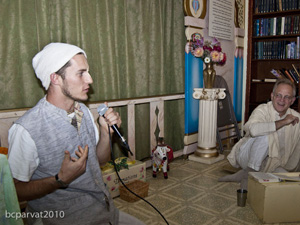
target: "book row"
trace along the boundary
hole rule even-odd
[[[288,69],[283,68],[279,69],[272,69],[270,72],[277,78],[285,78],[289,79],[293,82],[299,84],[300,77],[299,72],[299,68],[295,68],[297,67],[293,64],[292,63],[292,68]]]
[[[264,13],[281,11],[294,10],[300,9],[300,0],[255,0],[254,5],[254,13]]]
[[[262,18],[254,20],[253,30],[253,36],[257,37],[260,36],[273,36],[278,35],[295,34],[299,34],[300,32],[300,26],[299,22],[300,18],[299,14],[294,16],[279,17],[269,18]]]
[[[298,35],[297,40],[297,42],[289,41],[285,40],[277,41],[267,41],[255,42],[254,45],[254,59],[300,59],[300,38]]]
[[[277,69],[273,69],[270,71],[273,76],[274,74],[274,78],[256,79],[252,79],[252,82],[275,82],[278,80],[276,79],[286,78],[290,80],[294,83],[299,84],[300,76],[300,69],[298,68],[293,64],[292,63],[292,68],[287,68],[289,69],[283,68]]]

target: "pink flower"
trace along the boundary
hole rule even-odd
[[[220,55],[218,51],[212,51],[210,55],[211,55],[211,58],[213,62],[219,62],[220,60]]]
[[[202,57],[204,52],[204,51],[202,47],[199,47],[195,49],[194,52],[194,56],[197,57]]]
[[[107,179],[107,181],[111,181],[111,176],[108,176]]]

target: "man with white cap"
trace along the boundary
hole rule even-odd
[[[105,164],[110,158],[109,137],[108,126],[116,125],[120,126],[121,120],[118,113],[109,108],[103,117],[99,117],[100,133],[89,110],[81,101],[87,100],[90,85],[93,81],[89,73],[89,67],[85,52],[77,46],[63,43],[50,43],[34,57],[32,62],[36,75],[41,81],[43,86],[47,91],[46,96],[39,101],[36,106],[31,109],[15,122],[9,131],[9,161],[19,200],[28,202],[27,211],[31,212],[28,224],[58,224],[62,225],[77,224],[145,224],[137,219],[115,208],[113,201],[103,181],[99,164]]]

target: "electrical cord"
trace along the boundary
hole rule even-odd
[[[112,146],[111,134],[110,130],[110,126],[108,125],[109,140],[110,144],[110,148],[111,152],[112,160],[116,174],[117,174],[118,178],[124,187],[131,193],[137,197],[141,199],[151,206],[154,210],[156,210],[159,214],[164,220],[166,223],[167,224],[169,225],[168,221],[166,219],[162,214],[155,206],[145,199],[132,191],[132,190],[129,189],[122,180],[120,176],[116,167],[115,159]],[[131,152],[130,149],[127,150],[130,152]],[[127,147],[129,148],[129,146]]]

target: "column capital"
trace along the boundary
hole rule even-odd
[[[223,99],[226,97],[225,90],[227,89],[223,88],[214,88],[210,89],[200,88],[194,88],[193,98],[195,99],[204,100],[212,101],[214,100]]]

